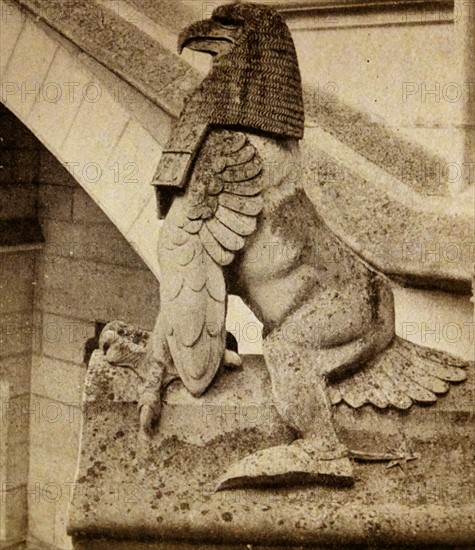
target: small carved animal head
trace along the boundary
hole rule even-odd
[[[213,68],[200,87],[190,97],[183,112],[198,121],[223,126],[230,126],[259,131],[287,138],[301,139],[303,135],[304,119],[301,78],[293,40],[285,21],[276,11],[265,6],[248,3],[234,3],[217,7],[210,19],[194,23],[183,31],[179,38],[179,51],[187,48],[213,55]]]

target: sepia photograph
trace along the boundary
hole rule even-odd
[[[470,549],[475,542],[475,0],[0,0],[0,550],[179,550]]]

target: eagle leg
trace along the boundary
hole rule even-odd
[[[166,323],[162,315],[159,313],[153,332],[151,333],[145,361],[144,365],[146,372],[140,393],[138,408],[140,416],[140,426],[141,430],[146,436],[151,437],[154,432],[159,420],[162,406],[162,395],[167,386],[173,381],[179,378],[178,374],[174,366],[168,345],[166,335]]]
[[[141,431],[148,437],[152,437],[158,423],[161,413],[163,392],[171,382],[181,378],[174,366],[166,336],[166,323],[161,315],[159,314],[154,330],[150,337],[148,348],[148,352],[142,362],[142,370],[146,372],[143,377],[143,382],[138,405]],[[223,360],[224,365],[235,369],[242,365],[242,360],[236,352],[238,348],[229,342],[231,348],[237,349],[225,349]]]
[[[128,368],[134,371],[141,381],[141,386],[139,402],[140,423],[142,430],[150,437],[161,413],[161,395],[164,388],[177,377],[163,338],[163,331],[158,321],[153,333],[140,329],[134,325],[119,321],[113,321],[104,327],[99,340],[99,346],[109,364],[123,368]]]
[[[281,486],[291,483],[303,484],[310,483],[320,483],[328,485],[349,486],[354,482],[353,469],[348,449],[340,440],[333,424],[330,401],[327,396],[325,379],[319,375],[318,363],[313,355],[298,345],[285,340],[285,327],[274,329],[264,340],[264,356],[271,379],[275,406],[283,420],[300,434],[300,438],[288,445],[280,445],[257,451],[231,466],[217,484],[217,490],[242,487]]]

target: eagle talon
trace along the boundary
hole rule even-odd
[[[157,363],[153,361],[149,378],[141,390],[138,407],[140,418],[140,431],[147,436],[152,437],[160,417],[162,406],[162,400],[161,395],[163,388],[163,371]]]
[[[215,491],[228,489],[266,487],[283,487],[295,483],[300,484],[315,483],[338,486],[350,486],[355,482],[351,463],[343,446],[329,451],[314,449],[309,441],[297,440],[291,444],[272,447],[258,451],[231,465],[226,472],[217,482],[215,486]]]
[[[155,413],[153,407],[148,405],[144,405],[140,410],[140,424],[141,432],[148,437],[151,438],[153,435],[156,422]]]
[[[403,469],[407,464],[407,463],[412,461],[417,460],[421,457],[419,453],[414,453],[413,455],[409,455],[398,457],[391,461],[390,461],[386,467],[386,469],[390,469],[396,466],[398,466]]]
[[[396,466],[404,467],[408,462],[416,460],[420,458],[420,453],[408,453],[410,452],[402,453],[374,453],[350,450],[349,455],[352,459],[363,462],[388,462],[386,469],[390,469]]]
[[[139,403],[140,423],[140,431],[148,437],[152,437],[159,420],[161,411],[161,400],[154,397],[153,400],[147,399],[147,395],[141,398],[141,402]]]
[[[224,358],[223,362],[224,366],[233,369],[242,367],[243,362],[242,359],[239,354],[231,350],[227,349],[226,349],[224,354]]]

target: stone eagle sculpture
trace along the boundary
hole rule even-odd
[[[179,46],[213,55],[212,71],[189,97],[160,160],[155,180],[160,218],[165,218],[157,249],[161,268],[161,307],[155,328],[144,349],[127,337],[119,341],[113,329],[105,329],[100,343],[112,363],[125,363],[135,356],[148,365],[148,379],[139,402],[142,429],[151,435],[159,417],[162,389],[177,376],[195,397],[205,393],[222,364],[240,365],[238,353],[227,349],[225,324],[228,294],[238,294],[262,322],[264,329],[263,355],[271,378],[274,401],[283,420],[301,436],[291,444],[261,450],[231,467],[221,480],[219,487],[284,483],[301,475],[311,480],[351,484],[353,480],[351,453],[340,440],[332,422],[332,406],[342,402],[356,408],[368,403],[380,408],[408,409],[413,403],[432,403],[449,389],[448,382],[463,382],[467,363],[440,352],[417,346],[395,336],[393,294],[387,279],[372,269],[329,230],[300,186],[271,168],[299,163],[299,142],[305,130],[301,78],[292,37],[282,17],[270,8],[249,3],[218,6],[210,19],[190,25],[179,37]],[[255,250],[271,243],[285,252],[268,261],[256,261]]]

